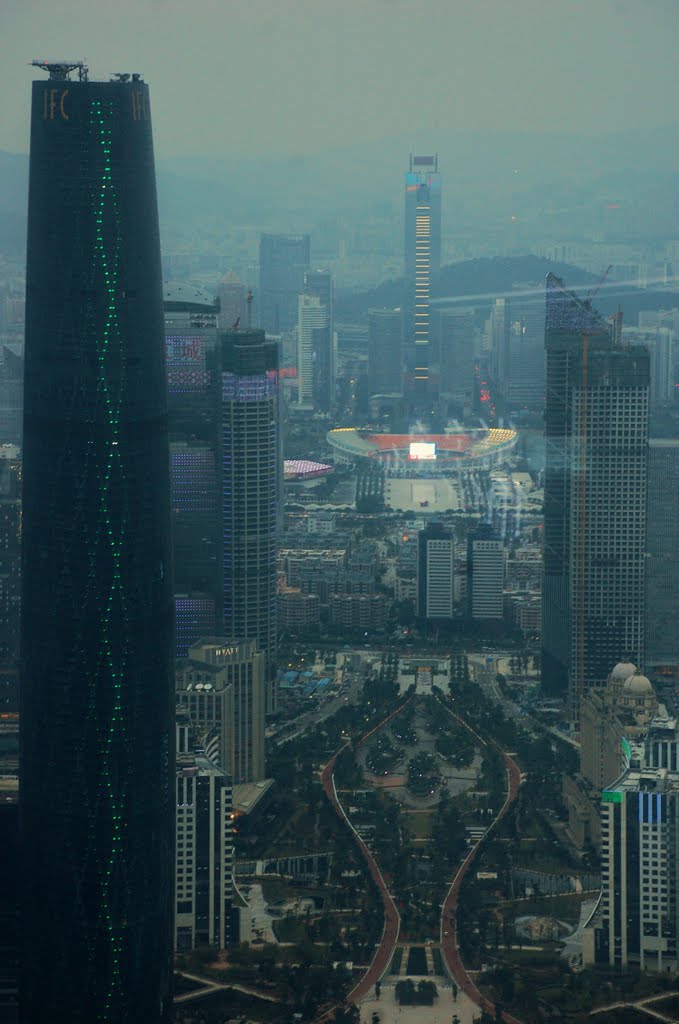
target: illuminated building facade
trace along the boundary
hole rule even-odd
[[[645,589],[649,376],[649,355],[645,349],[616,345],[605,322],[550,274],[547,281],[545,451],[545,501],[542,654],[542,677],[545,690],[569,697],[571,720],[577,722],[581,699],[607,679],[608,668],[623,650],[643,666],[645,655]]]
[[[441,250],[441,181],[437,156],[410,156],[410,168],[405,177],[405,268],[406,290],[405,313],[406,373],[405,388],[408,393],[422,396],[434,393],[439,389],[432,363],[432,333],[430,299],[433,280],[440,270]]]
[[[136,76],[119,76],[111,82],[88,82],[86,68],[46,65],[50,80],[33,84],[30,155],[23,456],[23,508],[21,736],[21,943],[20,1014],[22,1021],[69,1021],[73,1024],[163,1022],[170,1018],[174,842],[174,712],[169,471],[160,249],[148,87]]]

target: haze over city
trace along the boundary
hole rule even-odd
[[[0,1024],[519,1024],[638,1024],[679,1019],[679,429],[679,4],[674,0],[354,0],[101,2],[28,0],[0,10],[2,117],[0,124]]]

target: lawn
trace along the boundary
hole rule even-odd
[[[397,946],[392,957],[390,968],[390,974],[394,975],[398,975],[400,972],[403,955],[403,947]]]
[[[408,829],[411,835],[415,839],[429,839],[431,836],[434,817],[436,813],[429,811],[420,811],[422,812],[410,813],[404,816],[404,822]]]

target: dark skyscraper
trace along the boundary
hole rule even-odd
[[[440,271],[441,249],[441,177],[436,156],[410,156],[410,169],[405,175],[405,264],[406,294],[405,299],[406,391],[415,395],[430,395],[438,389],[438,383],[432,375],[432,332],[430,298],[433,279]]]
[[[649,442],[647,521],[646,600],[647,646],[646,668],[652,671],[666,670],[679,664],[679,439],[654,439]]]
[[[171,469],[171,482],[175,610],[175,644],[177,657],[186,657],[190,646],[202,637],[216,634],[219,622],[219,500],[217,365],[217,308],[209,298],[197,289],[182,283],[165,286],[165,329]]]
[[[403,384],[402,333],[402,314],[400,309],[371,309],[368,313],[368,378],[370,394],[383,394],[398,395],[402,393]]]
[[[640,665],[644,660],[644,604],[649,368],[648,351],[616,343],[603,319],[550,274],[547,280],[546,332],[545,499],[542,653],[542,678],[545,689],[568,696],[572,721],[578,721],[580,700],[594,686],[603,685],[610,667],[622,651]]]
[[[63,1021],[79,1024],[166,1021],[170,1012],[174,829],[174,715],[169,480],[160,252],[149,95],[139,76],[118,76],[112,82],[89,82],[84,67],[48,66],[50,80],[33,84],[28,224],[26,354],[24,408],[21,753],[22,966],[20,984],[21,1017],[24,1022]]]
[[[304,278],[310,264],[310,238],[308,234],[300,235],[262,234],[260,241],[260,273],[259,324],[266,332],[276,334],[294,329],[297,322],[298,297],[304,290]]]

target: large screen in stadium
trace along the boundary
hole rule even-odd
[[[436,460],[436,442],[411,442],[409,446],[409,460]]]

